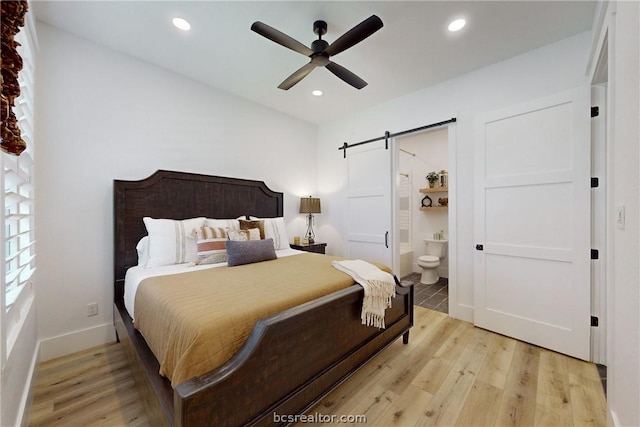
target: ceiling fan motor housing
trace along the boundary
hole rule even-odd
[[[312,42],[311,48],[315,54],[320,53],[321,53],[327,48],[329,44],[324,40],[319,39]]]

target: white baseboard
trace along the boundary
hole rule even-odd
[[[42,362],[52,359],[70,354],[97,346],[110,343],[116,341],[115,330],[113,323],[108,323],[102,325],[50,338],[44,339],[40,341],[40,358]]]

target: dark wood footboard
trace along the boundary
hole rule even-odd
[[[309,410],[323,397],[348,378],[369,360],[401,336],[406,344],[413,321],[413,287],[396,286],[398,295],[385,315],[386,329],[380,330],[362,325],[360,318],[363,290],[358,284],[348,288],[266,318],[257,323],[244,346],[229,362],[212,372],[180,384],[173,392],[173,406],[168,399],[172,392],[168,381],[158,375],[158,365],[138,332],[134,330],[126,312],[120,306],[116,322],[119,338],[124,345],[133,364],[132,369],[153,425],[206,426],[276,425],[273,414],[284,415],[300,414]]]

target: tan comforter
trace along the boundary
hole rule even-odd
[[[192,377],[201,375],[218,367],[228,360],[241,348],[257,321],[262,318],[355,284],[352,278],[332,267],[330,262],[341,258],[317,254],[306,253],[242,266],[216,268],[145,279],[139,286],[135,298],[135,327],[140,330],[160,364],[160,374],[170,379],[173,387]]]

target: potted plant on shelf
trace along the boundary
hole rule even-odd
[[[439,174],[434,171],[427,173],[426,179],[428,180],[430,189],[435,187],[435,183],[439,180]]]

